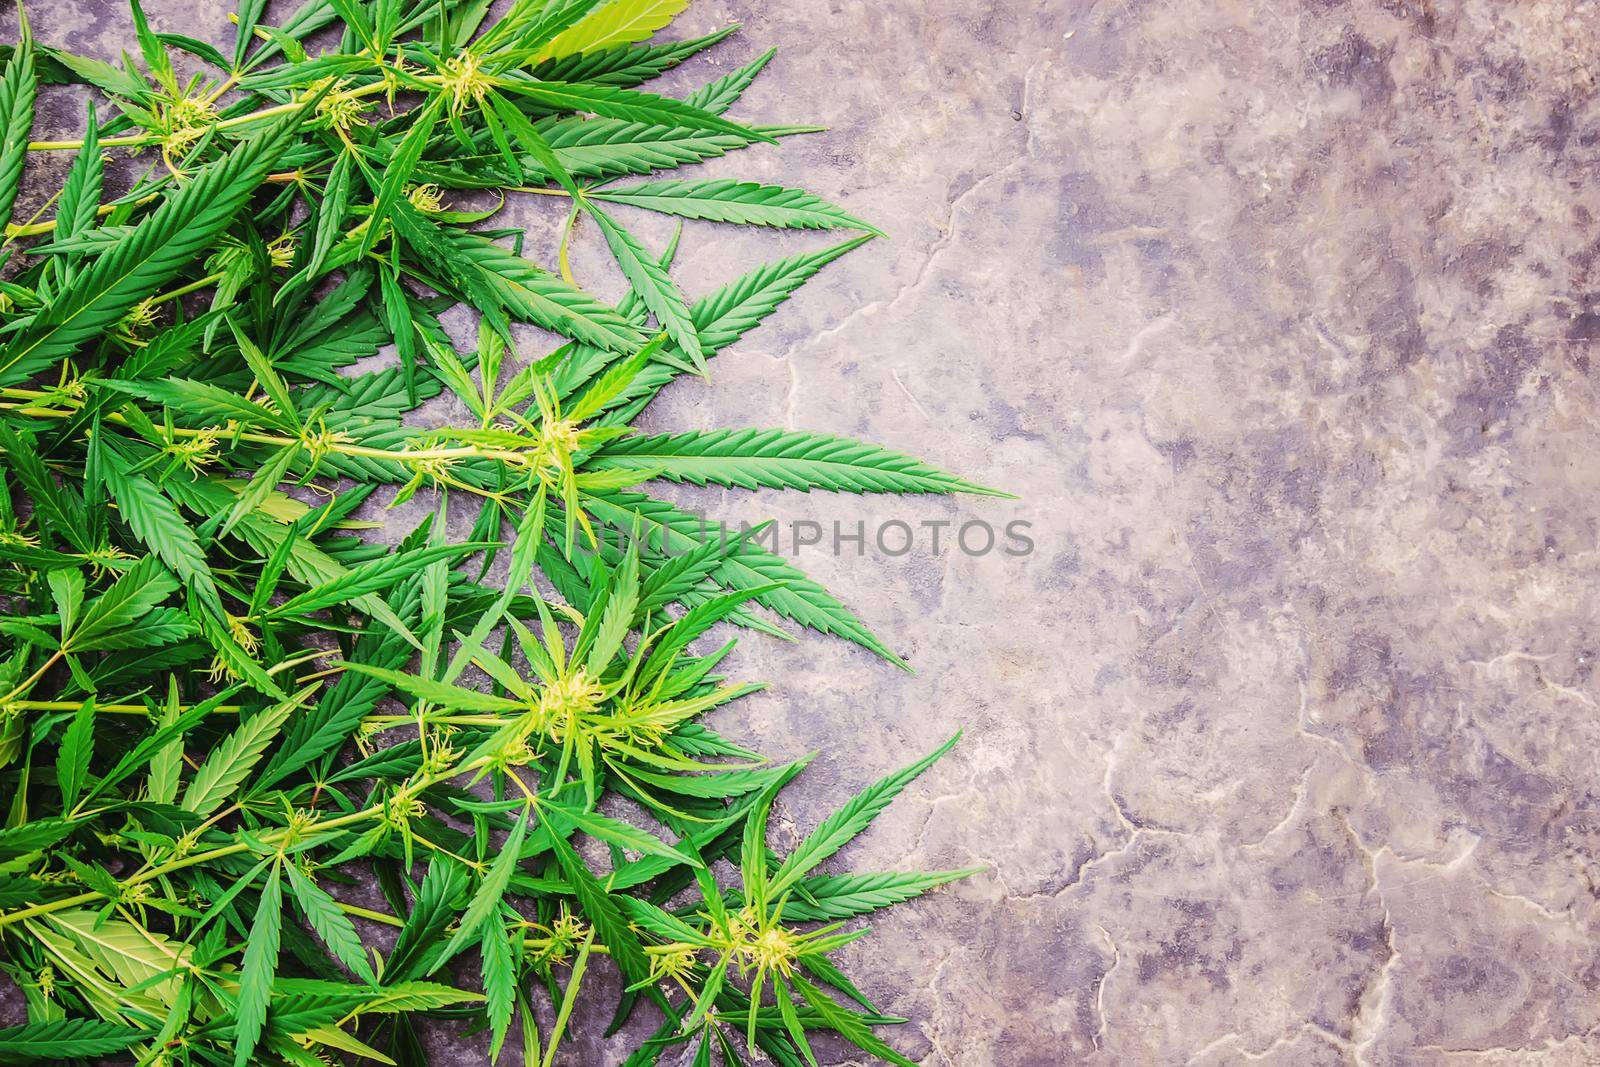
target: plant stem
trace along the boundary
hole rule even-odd
[[[225,275],[221,272],[217,272],[160,295],[151,298],[149,302],[151,306],[162,304],[199,290],[220,281]]]
[[[392,461],[401,464],[433,460],[488,459],[517,464],[524,463],[525,454],[509,450],[470,445],[401,451],[369,447],[336,440],[325,443],[326,451],[348,456]],[[196,428],[173,427],[170,433],[188,438],[218,433],[227,439],[280,447],[307,443],[300,438],[254,432],[235,432],[235,424],[230,422],[222,427]],[[0,401],[0,408],[35,417],[66,419],[76,415],[78,410],[34,406],[30,404],[7,404]],[[29,400],[48,399],[55,403],[78,404],[71,398],[50,392],[13,388],[2,388],[0,395]],[[128,421],[113,411],[106,416],[106,421],[126,426]]]
[[[170,860],[156,867],[140,870],[122,881],[125,886],[132,886],[155,880],[182,869],[250,851],[250,846],[241,841]],[[102,898],[98,893],[87,893],[0,914],[0,928],[37,916],[86,904]],[[387,804],[379,803],[363,809],[328,819],[314,821],[300,828],[300,833],[307,836],[351,825],[383,815]],[[417,793],[440,783],[479,769],[489,763],[493,757],[486,755],[466,764],[436,773],[409,787],[408,792]],[[286,826],[257,835],[257,840],[268,845],[281,845],[290,832]]]
[[[360,907],[336,900],[338,907],[345,913],[386,925],[397,927],[404,927],[404,921],[389,914]]]
[[[49,711],[74,711],[82,706],[82,702],[58,701],[40,701],[20,700],[13,702],[15,706],[28,710]],[[149,715],[151,709],[143,705],[123,704],[95,704],[95,710],[100,713]],[[211,710],[219,713],[236,714],[243,710],[237,705],[219,705]],[[180,707],[180,712],[190,710],[189,707]]]
[[[57,650],[27,679],[15,687],[4,697],[0,699],[0,705],[4,705],[20,694],[29,690],[64,654],[61,650]]]
[[[303,105],[304,100],[296,100],[215,122],[211,128],[218,130],[230,129],[264,119],[294,112]],[[164,138],[159,135],[149,133],[108,138],[99,141],[100,147],[139,147],[160,143]],[[82,139],[58,141],[34,141],[27,144],[28,151],[53,151],[82,149],[84,143]],[[380,81],[359,88],[345,91],[346,96],[370,96],[384,91],[387,87],[386,82]]]

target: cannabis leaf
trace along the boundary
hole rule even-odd
[[[508,5],[349,0],[302,4],[276,23],[263,0],[241,3],[227,50],[151,24],[134,0],[128,54],[116,63],[35,43],[24,14],[0,68],[0,206],[7,274],[0,287],[0,736],[0,965],[21,988],[28,1022],[0,1032],[0,1062],[425,1063],[424,1027],[465,1024],[498,1058],[520,1019],[524,1063],[553,1067],[607,967],[621,974],[616,1026],[637,1010],[660,1016],[660,1030],[625,1061],[643,1067],[680,1042],[696,1064],[743,1062],[740,1043],[787,1067],[816,1062],[815,1034],[832,1030],[870,1055],[905,1063],[875,1032],[888,1024],[829,955],[867,933],[838,925],[975,872],[817,873],[940,753],[882,780],[824,821],[783,859],[766,842],[769,810],[810,757],[772,765],[707,722],[761,687],[729,676],[733,644],[707,641],[721,623],[778,635],[785,619],[905,664],[837,597],[762,542],[769,524],[726,539],[652,484],[916,494],[1002,494],[877,445],[795,429],[635,430],[639,415],[672,382],[710,367],[824,267],[879,234],[847,209],[782,183],[659,174],[817,130],[728,118],[772,52],[673,98],[645,86],[734,33],[656,40],[687,0],[516,0]],[[704,293],[685,292],[676,263],[683,227],[658,249],[633,231],[632,209],[726,225],[859,231],[845,241],[769,261]],[[541,261],[494,218],[509,197],[555,197],[568,208]],[[49,141],[43,104],[61,89],[88,98],[82,137]],[[616,263],[579,277],[569,253],[578,227],[595,229]],[[542,353],[520,322],[558,335]],[[13,222],[16,203],[43,203],[36,217]]]

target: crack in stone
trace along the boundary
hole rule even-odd
[[[1096,1030],[1091,1037],[1092,1046],[1098,1051],[1101,1047],[1101,1041],[1108,1032],[1108,1020],[1105,1007],[1105,990],[1112,974],[1120,963],[1120,951],[1111,935],[1103,925],[1097,923],[1096,927],[1104,938],[1107,946],[1112,954],[1112,963],[1100,977],[1095,989],[1095,1010],[1098,1021]]]
[[[1569,1034],[1562,1038],[1547,1037],[1537,1045],[1532,1044],[1462,1048],[1450,1048],[1436,1044],[1416,1046],[1416,1051],[1436,1052],[1448,1057],[1469,1056],[1478,1057],[1488,1054],[1509,1052],[1516,1053],[1555,1052],[1574,1042],[1578,1043],[1580,1048],[1589,1046],[1592,1039],[1600,1029],[1598,1025],[1580,1033]]]
[[[871,301],[852,311],[832,326],[819,331],[792,346],[781,358],[792,363],[793,357],[802,351],[812,348],[845,329],[857,318],[890,310],[925,283],[936,262],[958,237],[958,220],[963,204],[980,191],[1035,158],[1032,134],[1029,122],[1031,110],[1030,100],[1033,76],[1041,64],[1036,63],[1024,73],[1020,111],[1022,115],[1023,139],[1022,153],[1010,162],[988,173],[959,194],[950,203],[940,236],[929,249],[911,281],[901,287],[888,299]]]
[[[1283,817],[1255,841],[1245,843],[1239,847],[1245,849],[1258,848],[1294,820],[1307,800],[1310,778],[1316,768],[1316,762],[1314,758],[1301,775],[1296,787],[1292,801]]]
[[[1369,891],[1374,895],[1382,911],[1382,923],[1388,955],[1379,968],[1374,981],[1367,983],[1357,1001],[1357,1008],[1351,1020],[1351,1035],[1354,1059],[1358,1067],[1366,1062],[1367,1051],[1381,1035],[1390,1007],[1393,972],[1401,960],[1390,909],[1382,889],[1377,863],[1378,856],[1388,848],[1383,845],[1376,853],[1365,844],[1343,810],[1337,813],[1349,836],[1365,859],[1370,881]]]
[[[1555,657],[1555,653],[1535,654],[1520,650],[1511,650],[1487,660],[1465,660],[1467,665],[1488,669],[1496,668],[1503,664],[1524,663],[1533,665],[1535,679],[1539,685],[1559,695],[1573,699],[1591,709],[1600,707],[1592,697],[1578,689],[1552,680],[1544,673],[1543,664]]]
[[[1571,925],[1581,930],[1586,929],[1576,916],[1553,911],[1532,898],[1520,894],[1502,891],[1483,881],[1484,888],[1490,895],[1499,899],[1516,902],[1528,907],[1547,920],[1564,925]]]
[[[1178,320],[1174,314],[1168,313],[1162,315],[1146,324],[1132,335],[1120,358],[1120,362],[1124,365],[1132,363],[1139,355],[1146,342],[1176,324]]]
[[[790,358],[785,358],[786,367],[790,382],[786,397],[784,424],[786,429],[792,431],[796,429],[795,412],[800,383],[796,362]]]
[[[1257,1061],[1266,1059],[1281,1047],[1294,1043],[1307,1034],[1317,1037],[1344,1051],[1352,1051],[1353,1047],[1348,1040],[1311,1021],[1304,1021],[1297,1027],[1273,1040],[1269,1045],[1254,1051],[1241,1047],[1236,1054],[1244,1060]],[[1241,1041],[1243,1036],[1236,1032],[1229,1032],[1214,1040],[1190,1056],[1186,1063],[1190,1065],[1226,1044]]]
[[[899,389],[911,402],[918,412],[926,419],[932,420],[932,416],[911,391],[907,387],[896,370],[891,370],[891,377]]]
[[[926,1024],[918,1027],[935,1051],[945,1062],[954,1063],[959,1062],[945,1050],[941,1040],[941,1028],[931,1016]],[[926,987],[929,993],[933,995],[935,1004],[939,1003],[937,988],[943,977],[945,970],[949,965],[953,957],[947,956],[937,966]]]

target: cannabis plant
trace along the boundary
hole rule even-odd
[[[241,4],[231,50],[153,28],[133,0],[138,56],[114,64],[35,43],[24,14],[0,79],[0,278],[0,645],[0,956],[27,1003],[27,1023],[0,1031],[0,1063],[106,1058],[143,1064],[426,1063],[418,1034],[430,1017],[484,1031],[497,1059],[518,1022],[524,1063],[551,1066],[597,954],[624,979],[615,1026],[641,1007],[661,1022],[627,1062],[651,1065],[676,1045],[696,1063],[817,1063],[809,1035],[826,1030],[887,1061],[909,1063],[874,1032],[886,1017],[829,959],[864,932],[840,924],[970,872],[816,874],[946,747],[857,795],[781,857],[767,845],[768,809],[806,762],[772,765],[700,721],[758,688],[720,675],[731,647],[700,640],[719,622],[782,634],[785,620],[900,660],[836,598],[753,536],[730,537],[640,488],[653,481],[902,494],[985,490],[881,447],[811,433],[750,428],[640,435],[634,418],[674,378],[696,375],[828,263],[873,237],[873,227],[814,195],[780,186],[653,174],[814,130],[725,118],[772,53],[678,100],[637,88],[733,33],[651,44],[686,0],[516,0],[495,20],[486,1],[310,0],[272,26],[260,0]],[[623,225],[628,208],[717,223],[855,231],[843,243],[773,261],[691,301],[670,276],[677,240],[653,249]],[[521,233],[485,228],[506,196],[558,196],[568,204],[553,272],[521,255]],[[566,252],[578,224],[601,234],[629,290],[614,307],[578,285]],[[81,140],[31,140],[39,86],[73,86],[86,111]],[[362,504],[421,495],[433,513],[402,537],[377,540]],[[62,183],[31,218],[11,218],[36,157],[69,154]],[[460,423],[425,428],[406,415],[443,393],[465,406]],[[540,358],[524,358],[513,323],[532,324],[565,340]],[[456,304],[472,310],[477,334],[463,345],[439,321]],[[464,542],[450,535],[449,515],[471,519]]]

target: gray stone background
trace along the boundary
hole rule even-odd
[[[856,869],[988,865],[987,874],[886,915],[846,960],[864,988],[911,1022],[894,1036],[913,1058],[932,1065],[1043,1067],[1065,1064],[1600,1064],[1595,658],[1600,431],[1592,341],[1599,335],[1596,38],[1600,6],[1583,0],[1255,0],[993,3],[701,0],[677,24],[677,36],[744,22],[745,33],[665,81],[685,91],[777,45],[780,54],[733,114],[749,121],[826,123],[832,131],[717,162],[706,173],[799,184],[876,222],[891,234],[832,267],[715,366],[715,384],[683,383],[652,412],[657,428],[780,425],[864,436],[1019,495],[1020,501],[861,500],[779,493],[686,495],[715,516],[777,519],[1032,522],[1036,551],[1025,558],[931,550],[926,533],[907,556],[806,551],[800,560],[916,664],[910,677],[835,640],[745,641],[736,673],[773,684],[717,721],[777,759],[823,751],[779,807],[775,834],[792,839],[856,789],[964,727],[966,739],[839,861]],[[825,239],[690,224],[676,276],[696,294],[759,262]],[[29,7],[40,39],[109,59],[132,41],[120,0],[47,0]],[[156,27],[225,40],[226,3],[148,0]],[[599,1038],[603,1018],[580,1011],[567,1063],[613,1063],[621,1045]],[[574,261],[581,280],[614,296],[602,244],[585,231]],[[516,203],[511,217],[537,229],[529,249],[547,255],[555,205]],[[484,1041],[439,1038],[440,1063],[482,1064]],[[657,243],[667,230],[627,213]]]

